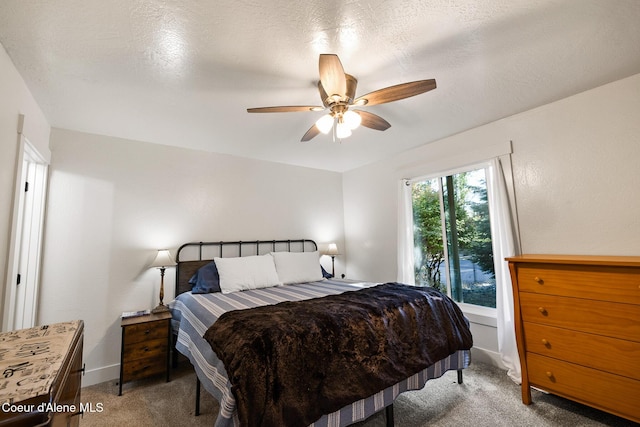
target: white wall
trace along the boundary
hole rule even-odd
[[[46,159],[50,155],[48,146],[50,127],[40,108],[35,101],[22,78],[18,73],[3,47],[0,44],[0,307],[4,311],[5,282],[7,271],[7,262],[12,219],[17,151],[19,141],[18,134],[19,114],[25,115],[23,133]],[[11,286],[16,285],[12,281]],[[0,314],[0,322],[3,320]]]
[[[402,176],[409,177],[426,164],[437,164],[441,158],[453,163],[456,158],[468,158],[473,151],[480,151],[493,145],[513,141],[513,161],[515,189],[523,253],[603,254],[608,255],[640,255],[640,198],[637,193],[640,183],[640,78],[639,74],[536,109],[509,117],[407,152],[389,159],[345,173],[343,179],[348,267],[348,276],[370,280],[395,280],[397,273],[397,234],[398,179]],[[497,341],[491,341],[496,333],[476,324],[476,345],[489,351],[497,351]]]
[[[40,323],[46,323],[83,318],[86,327],[84,358],[88,372],[84,385],[117,377],[120,352],[120,313],[124,311],[152,308],[158,303],[159,271],[145,268],[153,259],[156,249],[169,248],[174,256],[178,246],[188,241],[311,238],[323,245],[334,240],[343,245],[343,215],[341,175],[337,173],[127,140],[57,129],[53,129],[51,137],[52,159],[41,298]],[[175,270],[169,269],[165,278],[165,301],[172,300]],[[337,259],[337,272],[345,271],[341,261]],[[330,259],[323,257],[323,264],[330,269]]]
[[[61,130],[52,131],[52,160],[39,324],[81,318],[86,322],[85,361],[89,372],[84,385],[116,377],[120,343],[119,315],[122,311],[153,307],[157,304],[158,273],[145,268],[159,247],[174,249],[187,240],[310,237],[321,243],[337,241],[346,253],[336,258],[336,273],[343,273],[348,258],[348,277],[376,281],[396,280],[398,176],[408,176],[423,165],[512,139],[515,184],[523,250],[529,253],[640,254],[640,200],[635,193],[640,186],[640,142],[640,74],[632,77],[399,154],[384,161],[341,174]],[[11,219],[19,113],[26,115],[24,133],[47,157],[50,126],[5,51],[0,48],[0,283],[4,284]],[[490,351],[497,351],[492,328],[475,325],[476,344]],[[168,271],[165,300],[172,298],[173,271]]]

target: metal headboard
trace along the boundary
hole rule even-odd
[[[288,240],[264,240],[242,241],[196,242],[185,243],[178,248],[176,256],[176,281],[175,296],[191,290],[191,286],[188,282],[198,269],[211,261],[215,257],[230,257],[260,255],[272,252],[297,252],[316,251],[318,247],[315,241],[308,239],[290,239]]]

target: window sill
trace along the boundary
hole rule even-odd
[[[497,311],[495,308],[491,308],[474,305],[471,304],[459,303],[460,308],[471,323],[474,323],[492,327],[497,327]]]

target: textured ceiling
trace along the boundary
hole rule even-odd
[[[286,0],[161,1],[157,0],[1,0],[0,5],[0,40],[53,127],[62,128],[338,171],[348,170],[441,138],[640,72],[640,0],[409,0],[375,1],[335,0],[297,2]],[[338,53],[346,72],[358,78],[357,95],[407,81],[436,78],[438,89],[415,97],[367,108],[393,125],[384,133],[361,127],[349,138],[335,144],[330,136],[320,135],[307,144],[299,140],[322,112],[248,114],[245,108],[281,105],[313,105],[321,103],[317,89],[319,53]]]

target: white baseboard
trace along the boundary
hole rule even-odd
[[[489,364],[505,370],[507,369],[504,365],[498,352],[476,347],[472,347],[471,352],[471,359],[472,363],[477,362]]]
[[[112,365],[90,370],[86,370],[84,375],[82,378],[82,387],[86,387],[107,381],[115,380],[118,381],[120,373],[120,363]]]

